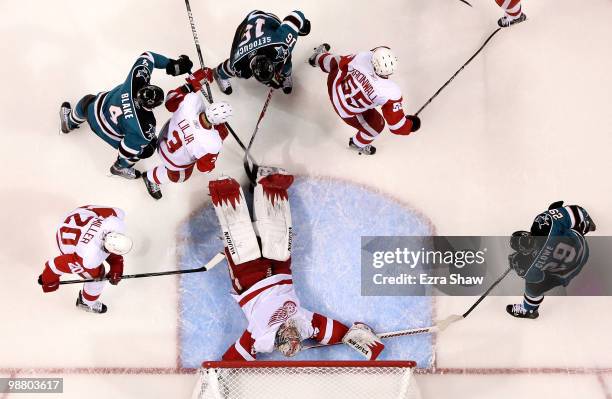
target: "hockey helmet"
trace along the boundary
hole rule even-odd
[[[118,255],[123,255],[127,253],[132,249],[133,243],[131,239],[127,236],[121,233],[115,232],[108,232],[104,237],[104,248],[109,252]]]
[[[398,62],[397,58],[393,53],[390,48],[383,46],[373,49],[371,62],[373,67],[376,74],[381,77],[385,77],[389,76],[394,73],[397,67]]]
[[[529,231],[517,231],[512,234],[510,241],[510,245],[513,250],[522,254],[526,255],[530,254],[534,252],[536,248],[536,241]]]
[[[250,62],[250,67],[253,74],[257,81],[263,83],[267,83],[271,81],[274,75],[274,65],[272,61],[267,57],[263,55],[257,55],[252,58]]]
[[[164,100],[164,94],[163,90],[159,87],[154,85],[146,85],[138,90],[136,96],[136,101],[144,108],[150,110],[162,104]]]
[[[225,102],[216,102],[209,105],[208,106],[205,111],[206,118],[208,122],[214,125],[224,124],[233,114],[233,108],[229,103]]]
[[[280,326],[276,333],[274,347],[286,357],[292,357],[299,353],[303,347],[301,335],[294,319],[289,319],[280,325]]]

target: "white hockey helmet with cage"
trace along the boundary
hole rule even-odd
[[[228,121],[233,114],[233,108],[229,103],[221,101],[222,102],[216,102],[209,105],[208,106],[205,111],[206,118],[211,124],[216,125],[222,124]]]
[[[378,76],[385,77],[389,76],[393,74],[397,68],[398,61],[397,58],[389,48],[382,46],[383,47],[378,47],[373,50],[371,62],[375,72]]]
[[[301,335],[295,319],[290,319],[281,324],[281,325],[277,331],[275,337],[275,342],[274,347],[282,354],[287,357],[292,357],[301,351],[303,347]]]
[[[104,244],[104,247],[108,252],[119,255],[123,255],[127,253],[132,249],[133,243],[131,239],[127,236],[121,233],[115,232],[110,232],[105,235],[103,240]]]

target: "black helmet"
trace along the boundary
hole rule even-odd
[[[529,231],[517,231],[512,234],[510,241],[510,245],[513,250],[522,254],[526,255],[530,254],[534,252],[536,248],[536,241]]]
[[[159,87],[154,85],[147,85],[137,90],[136,100],[142,107],[149,110],[154,108],[162,104],[164,100],[164,94],[163,90]]]
[[[274,73],[274,66],[271,60],[267,57],[263,55],[257,55],[251,59],[250,63],[250,67],[257,81],[264,83],[267,83],[273,79]]]

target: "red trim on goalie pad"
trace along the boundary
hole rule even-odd
[[[323,367],[327,368],[334,367],[388,367],[411,368],[416,367],[416,362],[412,361],[253,361],[206,361],[202,363],[202,367],[207,369],[214,368],[271,368],[294,367]]]

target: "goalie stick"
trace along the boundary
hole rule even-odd
[[[185,0],[186,7],[194,41],[195,42],[196,50],[202,70],[205,66],[201,50],[193,16],[190,5],[189,0]],[[201,91],[204,96],[209,103],[212,103],[213,101],[212,95],[208,81],[204,80],[204,85],[201,89]],[[225,125],[231,134],[242,149],[246,152],[246,147],[237,135],[231,126],[226,121]],[[207,89],[204,92],[204,86]]]
[[[208,271],[212,269],[224,259],[225,259],[225,255],[221,253],[217,253],[209,262],[202,266],[198,268],[183,270],[177,270],[161,272],[144,273],[140,274],[124,275],[123,274],[122,279],[139,278],[149,277],[191,273],[204,272]],[[108,279],[104,277],[99,279],[86,279],[72,280],[60,281],[60,285],[81,283],[97,281],[104,281]]]
[[[244,169],[248,178],[252,185],[256,184],[255,180],[256,178],[256,163],[250,155],[250,150],[252,146],[258,131],[260,123],[264,116],[266,112],[274,91],[274,89],[270,89],[263,107],[258,119],[254,130],[249,142],[248,146],[245,151],[243,162]],[[249,157],[253,166],[251,169],[249,166]]]
[[[474,58],[479,54],[490,41],[502,28],[497,28],[485,41],[479,49],[458,69],[451,77],[447,82],[443,84],[427,102],[413,115],[417,116],[442,92],[454,79]]]
[[[451,315],[440,321],[436,322],[433,326],[386,332],[377,334],[379,338],[383,339],[404,336],[426,334],[444,330],[451,324],[467,317],[489,294],[507,275],[512,269],[510,266],[479,298],[468,310],[461,315],[457,314]],[[340,343],[328,344],[321,344],[306,346],[302,349],[312,349],[341,344]]]

